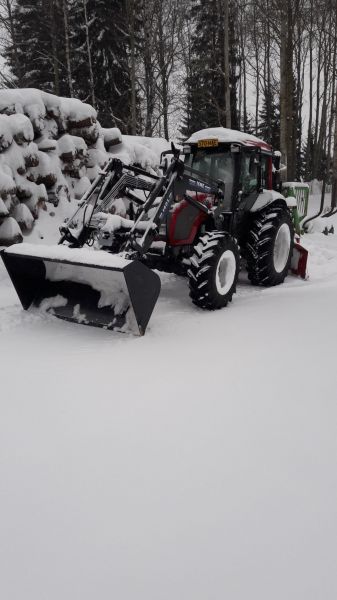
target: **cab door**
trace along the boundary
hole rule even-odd
[[[252,151],[243,151],[241,155],[240,174],[239,181],[240,197],[238,209],[246,212],[250,210],[257,198],[261,184],[261,177],[260,154],[254,150]]]

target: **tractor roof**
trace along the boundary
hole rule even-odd
[[[272,147],[267,143],[260,139],[252,135],[239,131],[221,127],[211,128],[203,129],[192,134],[186,142],[192,144],[204,140],[216,139],[220,143],[238,143],[247,147],[258,147],[268,152],[272,151]]]

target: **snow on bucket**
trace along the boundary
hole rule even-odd
[[[28,309],[33,306],[66,320],[123,332],[130,332],[143,336],[160,292],[160,280],[157,274],[138,261],[131,261],[103,251],[95,251],[83,249],[71,249],[66,246],[39,246],[28,244],[17,244],[1,252],[1,256],[24,309]]]

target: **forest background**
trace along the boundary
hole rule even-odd
[[[265,139],[276,149],[281,149],[289,180],[325,179],[336,187],[337,173],[336,66],[337,50],[337,0],[253,0],[30,0],[0,0],[1,53],[2,67],[0,87],[33,87],[59,95],[75,97],[94,105],[103,126],[118,126],[122,132],[180,140],[201,128],[223,126],[247,131]]]

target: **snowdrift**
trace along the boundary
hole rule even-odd
[[[122,135],[118,128],[114,127],[107,129],[100,126],[95,108],[74,98],[62,98],[34,89],[22,89],[8,90],[0,90],[0,245],[6,246],[22,241],[24,232],[31,230],[40,210],[46,208],[46,203],[50,202],[57,207],[61,198],[80,198],[112,154],[128,164],[138,164],[148,170],[157,170],[161,152],[168,149],[168,142],[160,138],[148,138]]]

